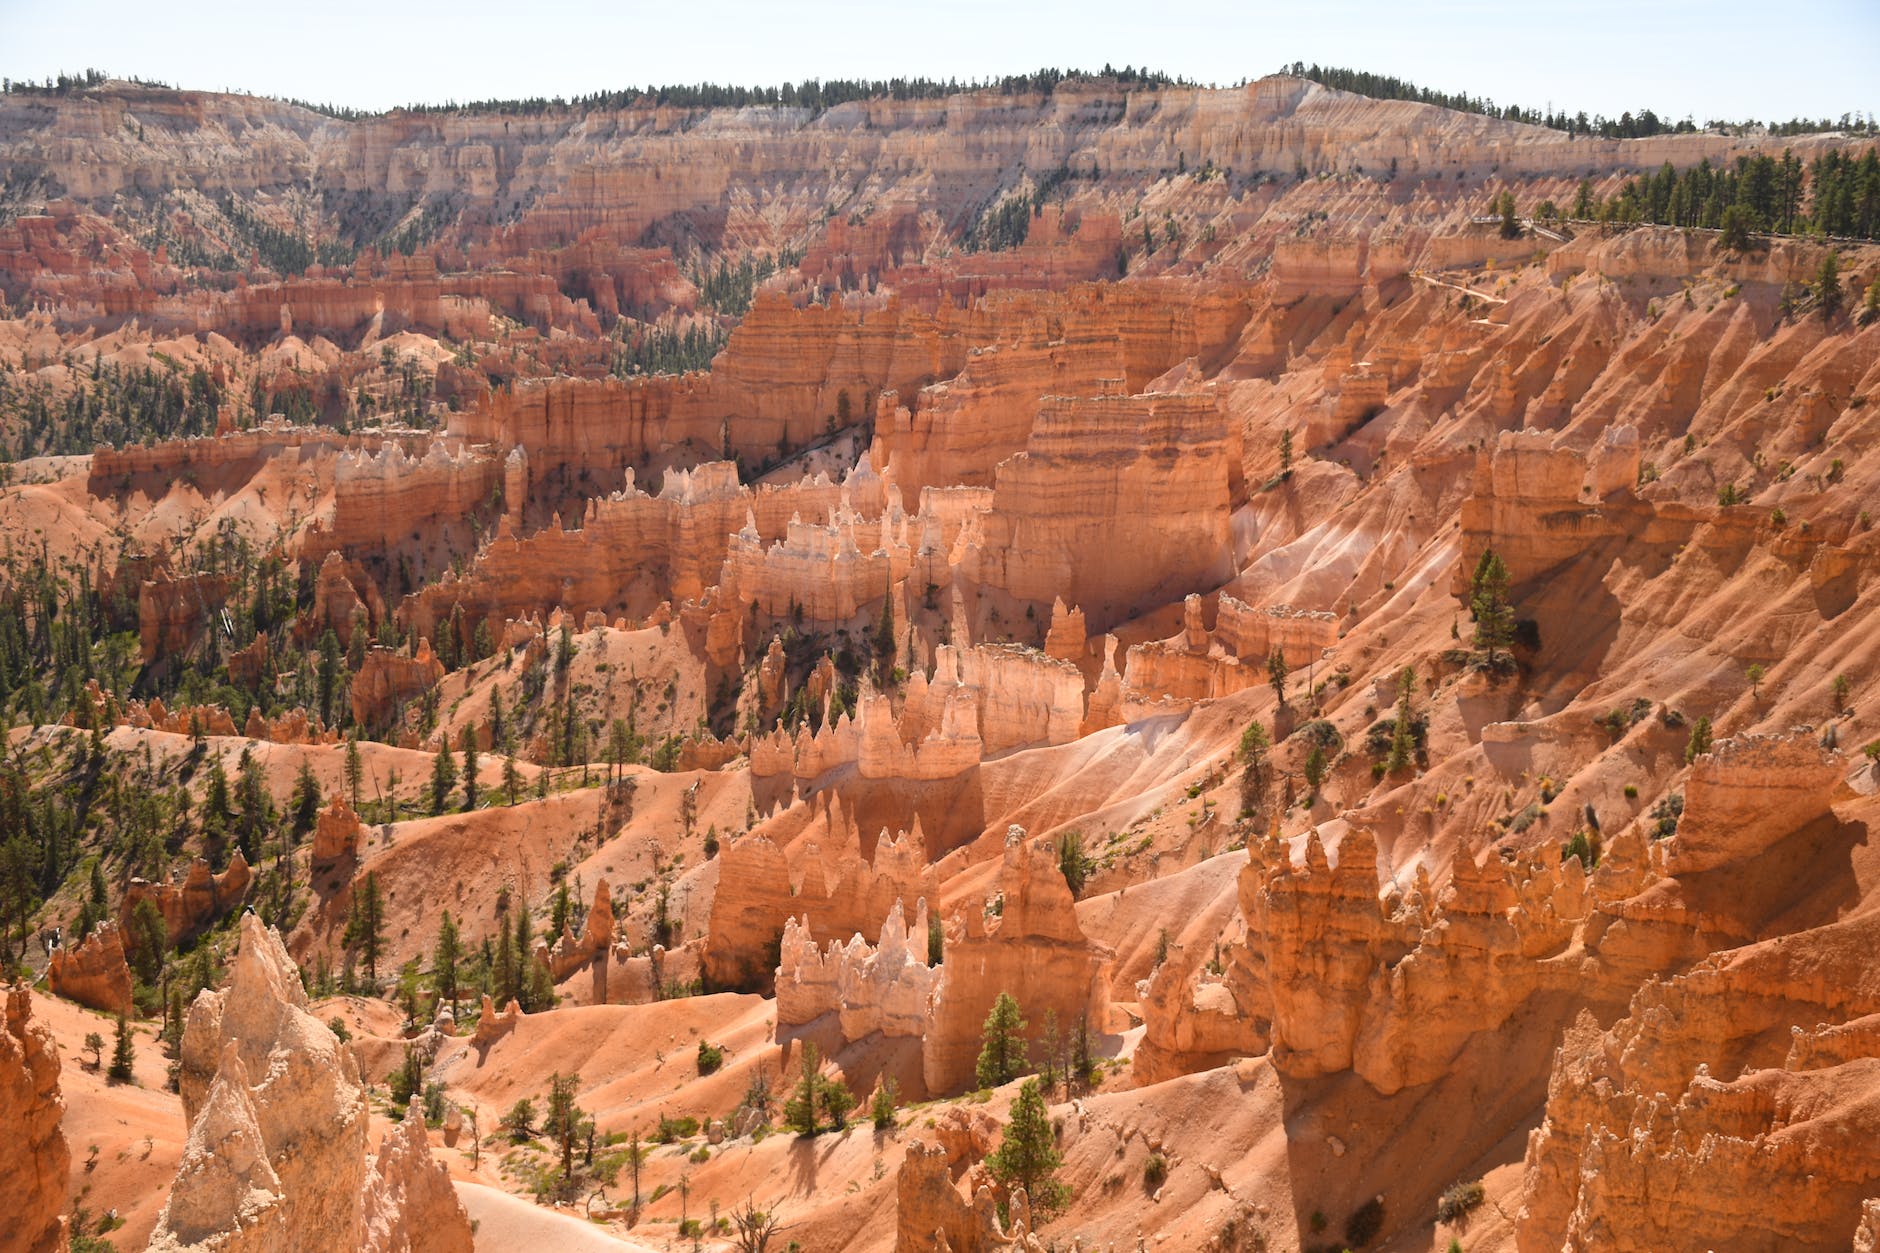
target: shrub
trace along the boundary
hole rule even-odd
[[[1153,1191],[1160,1188],[1166,1180],[1169,1172],[1167,1159],[1161,1153],[1154,1153],[1144,1162],[1143,1177],[1145,1186],[1148,1190]]]
[[[1080,897],[1089,877],[1096,867],[1095,860],[1085,853],[1081,831],[1073,829],[1062,832],[1056,843],[1058,866],[1074,898]]]
[[[1561,856],[1562,863],[1570,858],[1577,858],[1588,871],[1597,866],[1599,858],[1599,848],[1597,835],[1580,830],[1562,847]]]
[[[697,1071],[702,1076],[708,1076],[720,1069],[723,1063],[723,1049],[700,1039],[697,1051]]]
[[[1684,799],[1681,793],[1673,793],[1662,800],[1652,809],[1650,816],[1655,820],[1652,832],[1652,839],[1663,839],[1675,834],[1684,808]]]
[[[389,1095],[396,1110],[401,1115],[413,1098],[421,1093],[424,1083],[424,1062],[415,1047],[408,1045],[399,1068],[392,1073],[388,1080]]]
[[[1457,1181],[1444,1191],[1439,1198],[1436,1209],[1436,1222],[1441,1223],[1453,1223],[1461,1219],[1485,1202],[1485,1189],[1481,1180]]]
[[[1543,815],[1542,807],[1537,803],[1532,803],[1518,813],[1502,820],[1509,831],[1516,833],[1523,832]]]
[[[689,1156],[689,1160],[696,1164],[701,1164],[709,1160],[711,1156],[711,1151],[708,1145],[700,1144]]]
[[[1639,794],[1639,790],[1636,785],[1630,784],[1626,784],[1624,790],[1624,794],[1627,799],[1636,799]]]
[[[889,1130],[895,1125],[895,1112],[898,1094],[898,1086],[892,1076],[884,1076],[871,1099],[869,1112],[875,1130]]]
[[[688,1138],[696,1134],[699,1128],[698,1119],[689,1116],[676,1118],[661,1115],[654,1136],[656,1142],[662,1144],[670,1144],[678,1140]]]

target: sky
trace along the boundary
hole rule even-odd
[[[1608,114],[1650,107],[1668,118],[1764,119],[1880,112],[1880,0],[1579,0],[1565,5],[1506,0],[1084,0],[1077,4],[1023,0],[688,0],[684,2],[519,0],[316,0],[303,4],[208,0],[157,8],[144,0],[0,0],[0,75],[27,80],[90,67],[196,89],[231,89],[377,110],[413,102],[578,94],[626,86],[705,81],[761,86],[807,78],[988,77],[1037,69],[1134,65],[1223,85],[1273,72],[1293,60],[1350,66],[1517,105]]]

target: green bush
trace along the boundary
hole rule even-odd
[[[699,1131],[699,1122],[697,1118],[688,1116],[675,1118],[661,1115],[653,1138],[659,1144],[671,1144],[677,1140],[689,1138]]]
[[[1144,1163],[1143,1177],[1145,1186],[1148,1190],[1153,1191],[1161,1187],[1168,1177],[1169,1169],[1167,1159],[1161,1153],[1154,1153]]]
[[[723,1063],[723,1049],[712,1045],[702,1039],[697,1046],[697,1069],[700,1076],[708,1076],[720,1069]]]
[[[1444,1191],[1439,1198],[1436,1209],[1436,1222],[1441,1223],[1453,1223],[1461,1219],[1485,1202],[1485,1185],[1478,1179],[1457,1182]]]

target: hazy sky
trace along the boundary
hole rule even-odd
[[[294,4],[223,0],[156,6],[144,0],[0,0],[0,75],[32,79],[89,66],[200,89],[230,88],[376,109],[416,101],[581,93],[620,86],[702,81],[771,84],[810,77],[984,77],[1038,68],[1135,64],[1220,84],[1269,73],[1295,58],[1395,74],[1427,86],[1536,107],[1549,105],[1608,114],[1649,106],[1670,117],[1782,118],[1880,110],[1880,0],[1586,0],[1548,5],[1509,0],[1189,0],[1085,0],[1081,3],[969,0],[913,4],[891,0],[690,0],[684,3],[577,3],[572,0],[317,0]]]

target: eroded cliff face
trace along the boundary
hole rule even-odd
[[[438,1077],[493,1110],[576,1068],[599,1137],[697,1115],[703,1142],[645,1160],[646,1225],[779,1179],[793,1239],[885,1248],[1318,1246],[1375,1201],[1385,1243],[1478,1250],[1825,1248],[1873,1242],[1874,1018],[1867,971],[1879,778],[1858,751],[1874,734],[1880,332],[1858,307],[1880,253],[1842,248],[1843,310],[1812,294],[1824,245],[1573,222],[1505,238],[1473,218],[1497,192],[1570,204],[1581,176],[1607,196],[1628,169],[1737,156],[1778,141],[1700,135],[1611,144],[1276,79],[1225,92],[1097,90],[714,112],[672,108],[327,120],[275,103],[114,87],[35,109],[0,101],[0,145],[52,201],[0,229],[0,352],[53,401],[80,395],[90,370],[168,368],[219,402],[189,429],[220,434],[31,463],[0,495],[0,532],[86,580],[149,671],[43,684],[58,724],[15,729],[24,770],[45,772],[95,725],[115,779],[203,793],[185,736],[251,740],[280,813],[304,763],[331,800],[306,835],[210,876],[199,821],[182,816],[154,862],[103,866],[187,943],[248,899],[265,912],[315,892],[296,949],[333,959],[359,874],[379,876],[397,960],[429,953],[445,906],[473,949],[566,882],[588,910],[530,952],[561,998],[552,1010],[489,996]],[[299,1248],[314,1224],[365,1248],[468,1247],[447,1177],[409,1116],[368,1160],[361,1074],[252,919],[230,983],[193,1011],[179,1081],[193,1123],[159,1247]],[[1088,1025],[1102,1080],[1049,1112],[1072,1203],[1046,1216],[990,1184],[999,1108],[968,1095],[988,1008],[1009,991],[1032,1027]],[[859,1097],[892,1079],[921,1114],[814,1146],[751,1134],[804,1039],[821,1046]],[[326,249],[399,234],[409,244],[286,277],[240,241],[221,191]],[[108,933],[52,968],[61,994],[117,1003]],[[433,750],[471,738],[484,753],[479,797],[427,795]],[[1475,618],[1478,562],[1491,548],[1507,570],[1506,634]],[[1490,1206],[1460,1225],[1430,1221],[1443,1191],[1481,1176]],[[1005,202],[1031,209],[1024,242],[980,251],[980,226]],[[328,709],[313,708],[326,630],[343,655]],[[359,1003],[360,1059],[403,1056]],[[342,734],[355,729],[368,779],[353,813]],[[223,665],[238,694],[164,685]],[[717,265],[769,273],[728,298]],[[1806,159],[1851,140],[1793,140]],[[860,1223],[898,1202],[895,1231]]]
[[[1626,1015],[1609,1030],[1560,1051],[1549,1087],[1546,1122],[1530,1136],[1519,1226],[1520,1249],[1748,1248],[1773,1237],[1800,1249],[1846,1248],[1875,1182],[1871,1154],[1841,1151],[1875,1128],[1871,1083],[1880,1061],[1872,968],[1865,956],[1874,928],[1864,919],[1715,956],[1688,973],[1641,989]]]

